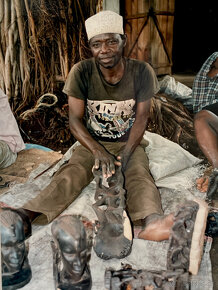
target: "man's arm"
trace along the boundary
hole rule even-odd
[[[134,151],[135,149],[140,143],[142,139],[147,126],[148,119],[150,111],[150,106],[151,102],[150,99],[148,100],[143,102],[139,102],[137,105],[136,112],[136,116],[135,121],[130,131],[130,134],[128,140],[124,149],[120,156],[118,156],[119,161],[121,158],[122,167],[124,170],[126,166],[131,155]]]
[[[69,122],[70,130],[76,139],[94,155],[95,161],[95,165],[94,165],[96,169],[100,168],[104,177],[108,177],[115,173],[115,165],[121,165],[120,162],[116,161],[114,157],[109,153],[105,149],[105,148],[96,141],[92,137],[83,123],[83,119],[85,110],[85,104],[83,100],[74,97],[68,96],[69,114]]]

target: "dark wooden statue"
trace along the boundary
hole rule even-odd
[[[189,271],[191,274],[196,275],[199,269],[203,252],[204,240],[204,234],[205,232],[208,213],[208,206],[206,202],[202,200],[187,200],[184,204],[179,206],[175,214],[175,219],[174,224],[171,230],[171,235],[169,241],[169,247],[167,257],[167,269],[174,270],[181,269],[185,271]]]
[[[0,212],[1,243],[2,271],[2,286],[3,290],[11,290],[18,289],[22,287],[28,283],[31,279],[32,275],[27,256],[28,252],[25,243],[25,238],[23,224],[22,220],[19,215],[15,212],[11,210],[4,210]]]
[[[53,253],[53,265],[55,284],[56,289],[67,290],[73,289],[80,290],[87,290],[91,289],[92,282],[89,268],[88,264],[89,252],[89,246],[87,240],[86,230],[85,229],[82,221],[76,216],[68,215],[64,215],[55,220],[52,225],[51,229],[54,241],[51,242]]]
[[[96,185],[96,189],[95,198],[96,202],[92,205],[98,218],[98,222],[96,226],[96,234],[93,247],[96,253],[100,258],[104,259],[119,258],[123,258],[130,254],[132,245],[132,231],[129,219],[125,210],[125,191],[123,188],[124,179],[121,171],[121,167],[116,168],[116,173],[106,180],[103,180],[102,175],[102,171],[93,169],[93,173],[95,177]]]
[[[155,289],[166,290],[190,290],[189,273],[182,270],[172,271],[168,270],[164,271],[149,271],[141,269],[139,270],[132,269],[131,265],[124,265],[122,269],[116,270],[110,268],[105,270],[105,289],[110,290],[140,290],[144,289],[149,290]]]

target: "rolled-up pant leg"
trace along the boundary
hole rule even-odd
[[[127,207],[129,215],[132,221],[140,220],[154,213],[159,214],[163,214],[161,203],[160,195],[158,190],[151,175],[150,175],[148,159],[144,149],[144,145],[139,145],[135,150],[130,159],[128,163],[127,168],[124,174],[125,176],[125,188],[127,191]]]
[[[82,146],[78,146],[72,154],[71,158],[68,163],[60,168],[55,175],[52,180],[50,184],[43,190],[42,190],[38,196],[25,204],[23,208],[36,212],[43,213],[46,217],[48,222],[52,221],[56,217],[74,201],[79,195],[84,187],[86,187],[93,179],[92,168],[94,164],[94,160],[93,156],[86,148]]]

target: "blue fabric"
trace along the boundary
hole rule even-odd
[[[46,151],[54,151],[51,149],[37,144],[33,144],[25,143],[25,150],[32,149],[32,148],[36,149],[40,149]]]

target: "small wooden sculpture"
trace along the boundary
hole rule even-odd
[[[138,270],[132,269],[131,265],[126,265],[121,269],[116,271],[112,269],[107,269],[105,272],[105,288],[108,290],[143,290],[141,289],[150,290],[156,289],[167,290],[188,290],[190,285],[189,280],[189,274],[184,272],[183,270],[171,271],[156,271]]]
[[[11,290],[18,289],[22,287],[28,283],[31,279],[32,275],[27,256],[28,252],[25,245],[25,238],[23,224],[22,220],[19,215],[15,212],[11,210],[4,210],[0,212],[1,245],[2,265],[2,284],[3,290]]]
[[[130,254],[132,245],[132,231],[129,219],[125,210],[125,191],[123,188],[124,179],[121,171],[121,167],[118,167],[115,174],[108,178],[106,184],[102,177],[102,171],[93,169],[93,173],[95,177],[96,185],[96,189],[95,198],[96,202],[93,204],[93,208],[95,211],[98,218],[98,222],[96,226],[96,234],[93,247],[96,253],[100,258],[104,259],[119,258],[123,258]]]
[[[78,217],[70,215],[65,215],[60,217],[54,221],[51,228],[54,241],[51,242],[53,253],[53,267],[55,283],[55,289],[68,290],[72,289],[81,290],[87,290],[91,289],[92,282],[89,268],[88,264],[89,248],[87,241],[86,231],[82,222]]]

